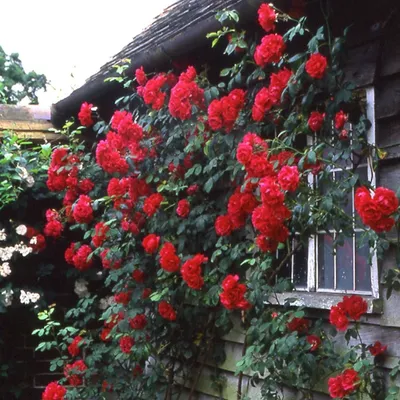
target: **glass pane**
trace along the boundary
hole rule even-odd
[[[283,266],[280,270],[277,277],[282,278],[291,278],[291,260],[288,260]],[[278,266],[287,254],[287,250],[286,249],[284,250],[279,250],[278,252],[278,256],[276,265]]]
[[[308,251],[307,247],[301,246],[294,255],[293,276],[293,282],[296,288],[307,288],[307,281],[308,259]],[[294,246],[297,243],[294,241]]]
[[[333,246],[333,240],[332,236],[327,234],[323,235],[318,235],[318,288],[333,289],[334,287],[334,269]]]
[[[355,259],[356,265],[355,272],[356,270],[356,290],[365,291],[371,291],[371,268],[369,258],[370,254],[370,250],[366,242],[362,243],[361,238],[361,234],[357,232],[356,237],[356,255]],[[360,244],[362,246],[359,248]]]
[[[336,279],[337,285],[337,289],[344,290],[353,290],[353,238],[346,238],[344,242],[343,246],[337,246],[337,251],[336,255],[337,259],[336,262],[337,274]]]

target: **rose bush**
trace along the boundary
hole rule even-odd
[[[256,41],[228,26],[210,35],[215,45],[224,35],[230,35],[226,51],[241,60],[221,72],[221,81],[210,83],[205,73],[190,65],[182,71],[149,73],[140,67],[133,76],[116,77],[131,93],[117,101],[118,106],[109,122],[100,120],[91,104],[83,104],[78,118],[99,141],[91,148],[79,142],[73,131],[70,143],[53,151],[46,186],[60,197],[59,210],[47,213],[45,235],[66,240],[65,261],[85,279],[96,282],[96,291],[87,293],[66,315],[65,327],[56,330],[50,311],[40,314],[47,325],[34,333],[55,335],[39,349],[58,348],[62,356],[52,361],[51,370],[63,370],[67,379],[47,386],[42,398],[87,399],[111,390],[121,399],[163,397],[170,400],[189,380],[200,358],[219,364],[224,358],[218,341],[233,328],[235,310],[239,310],[246,337],[244,358],[237,363],[237,373],[250,372],[253,383],[260,383],[262,398],[277,399],[286,384],[309,396],[316,385],[324,380],[332,397],[340,398],[362,392],[374,400],[384,384],[371,356],[384,353],[382,344],[353,344],[344,356],[335,348],[330,328],[321,321],[310,321],[303,310],[276,304],[277,293],[294,290],[292,282],[282,274],[286,264],[311,235],[334,228],[338,233],[335,245],[354,233],[353,216],[343,212],[348,196],[357,186],[356,207],[365,225],[364,240],[375,244],[379,254],[386,240],[379,234],[392,228],[398,218],[398,200],[391,190],[378,187],[371,196],[371,182],[366,181],[354,170],[341,180],[332,179],[332,169],[348,162],[356,151],[373,161],[377,153],[366,137],[370,125],[361,104],[353,94],[354,85],[344,81],[340,62],[345,38],[331,38],[327,47],[323,28],[310,38],[305,52],[290,55],[285,53],[295,35],[305,35],[303,18],[286,32],[279,32],[279,20],[294,19],[264,3],[257,16],[266,35]],[[332,308],[329,321],[340,331],[345,331],[345,338],[359,337],[359,321],[368,306],[362,298],[353,294]],[[239,18],[233,11],[218,14],[220,21]],[[351,124],[346,141],[342,133],[347,119]],[[191,397],[198,380],[190,384]],[[239,378],[238,395],[242,392]]]

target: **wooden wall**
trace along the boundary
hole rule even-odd
[[[361,28],[355,30],[350,38],[349,58],[346,70],[347,78],[356,82],[359,87],[375,87],[376,144],[388,154],[379,164],[377,185],[387,187],[397,191],[400,186],[400,28],[398,22],[399,15],[389,8],[391,1],[374,5],[381,8],[377,15],[376,21],[370,21]],[[385,292],[381,287],[381,297],[383,304],[383,314],[373,314],[363,317],[361,335],[365,343],[374,343],[377,339],[388,346],[387,355],[382,364],[382,369],[388,373],[400,360],[400,294],[395,292],[388,301]],[[200,379],[197,386],[198,400],[218,398],[219,399],[237,400],[238,379],[234,374],[236,362],[241,358],[244,338],[238,321],[236,329],[225,338],[226,361],[217,367],[226,380],[226,385],[221,395],[211,387],[211,381],[206,377],[215,373],[215,366],[205,364],[205,376]],[[379,266],[381,278],[384,271],[396,266],[394,247],[391,247]],[[259,390],[248,384],[248,379],[245,375],[242,385],[242,393],[252,400],[262,399]],[[322,385],[314,394],[314,400],[330,400],[326,386]],[[300,399],[299,395],[288,389],[285,395],[285,400]],[[328,315],[326,311],[310,310],[316,317],[326,318]],[[343,335],[337,335],[338,346],[346,346]],[[374,10],[369,9],[369,14],[373,16]],[[366,1],[365,8],[373,2]],[[382,7],[387,7],[386,12],[382,12]]]

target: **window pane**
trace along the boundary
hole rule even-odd
[[[337,283],[337,289],[344,290],[353,290],[353,238],[346,238],[343,245],[337,247],[337,259],[336,263],[337,273],[336,279]]]
[[[359,232],[356,236],[356,255],[355,259],[356,263],[356,290],[365,291],[371,291],[371,268],[369,260],[370,250],[367,244],[364,242],[360,248],[357,247],[363,242],[359,239],[361,238],[361,234]]]
[[[308,259],[308,251],[307,247],[301,246],[294,255],[293,276],[293,282],[296,288],[307,288],[307,281]],[[296,243],[293,244],[296,245]]]
[[[323,235],[318,235],[318,288],[333,289],[334,287],[334,265],[333,248],[332,246],[333,240],[332,236],[327,234]]]

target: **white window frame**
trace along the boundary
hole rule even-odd
[[[362,296],[367,300],[369,313],[378,313],[382,312],[382,304],[380,300],[378,263],[376,251],[373,251],[371,255],[371,291],[348,290],[317,288],[318,276],[318,241],[316,235],[312,235],[308,242],[307,273],[307,287],[302,287],[296,288],[294,292],[279,294],[274,302],[281,304],[289,299],[290,305],[297,306],[304,306],[312,308],[317,308],[328,309],[333,305],[337,304],[344,295],[358,294]],[[366,93],[366,111],[367,117],[371,123],[371,127],[367,133],[367,139],[369,144],[375,144],[376,140],[375,111],[375,91],[373,87],[369,87],[365,89]],[[373,187],[376,187],[376,175],[372,167],[371,158],[367,158],[367,167],[368,179]],[[355,270],[356,266],[355,259],[356,255],[355,240],[353,240],[353,280],[355,279]],[[294,255],[292,255],[290,266],[291,278],[293,282],[294,268]],[[310,174],[308,180],[310,185],[315,185],[314,175]],[[336,255],[334,258],[334,277],[336,284]],[[354,196],[352,197],[353,205],[352,209],[354,210]],[[322,234],[327,232],[320,232]],[[355,287],[354,280],[353,287]]]

